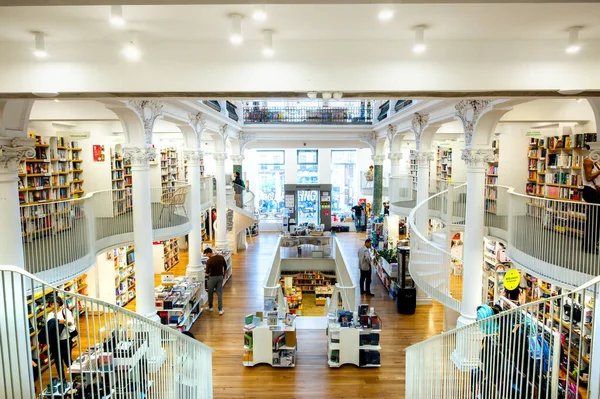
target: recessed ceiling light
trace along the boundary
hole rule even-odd
[[[243,39],[241,23],[242,17],[240,14],[231,14],[230,17],[232,26],[231,29],[230,42],[235,45],[239,45],[243,43],[244,39]]]
[[[252,18],[257,21],[265,21],[267,18],[266,8],[264,4],[260,4],[262,5],[256,5],[252,15]]]
[[[330,92],[323,92],[322,95],[323,100],[328,100],[332,98],[332,93]]]
[[[580,51],[581,47],[581,45],[579,41],[579,32],[581,29],[581,27],[572,27],[570,28],[569,29],[569,36],[568,45],[565,51],[566,51],[567,54],[574,54]]]
[[[341,92],[334,92],[333,94],[333,98],[336,100],[341,100],[343,96],[343,93]]]
[[[35,48],[33,52],[33,53],[36,58],[45,58],[49,55],[48,54],[46,50],[45,39],[45,34],[42,32],[34,32],[35,40]]]
[[[582,89],[561,89],[557,91],[557,92],[562,95],[576,95],[584,92],[586,90]]]
[[[137,42],[137,32],[129,32],[130,39],[124,46],[122,50],[122,55],[127,59],[131,61],[137,61],[141,59],[141,50]]]
[[[268,56],[273,56],[274,54],[273,41],[272,36],[273,38],[273,30],[270,30],[266,29],[268,30],[263,30],[263,47],[262,51],[263,55]]]
[[[125,20],[123,16],[123,6],[121,5],[112,5],[111,8],[110,24],[117,26],[122,26],[125,24]]]
[[[413,48],[413,52],[417,54],[418,54],[422,53],[426,51],[426,47],[424,37],[424,33],[425,27],[423,25],[415,27],[415,39]]]
[[[56,97],[60,94],[57,92],[32,92],[33,95],[37,97],[44,98],[51,98]]]
[[[317,97],[317,92],[308,92],[307,95],[309,99],[316,99]]]
[[[57,99],[52,100],[57,103],[60,102],[60,101],[61,100]]]
[[[383,22],[389,21],[393,18],[394,14],[394,12],[390,9],[384,9],[380,11],[378,15],[378,19]]]

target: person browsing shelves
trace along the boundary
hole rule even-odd
[[[366,239],[364,246],[359,249],[358,253],[358,257],[360,273],[360,287],[361,295],[374,296],[370,291],[371,279],[371,251],[372,243],[371,239]]]
[[[599,185],[598,176],[600,176],[600,168],[597,163],[592,161],[589,156],[584,159],[582,172],[583,192],[583,198],[586,203],[591,204],[600,204],[600,196],[598,193]],[[597,246],[599,238],[600,223],[600,211],[597,206],[593,205],[585,205],[586,215],[585,230],[582,242],[582,250],[589,253],[598,253],[598,248]],[[590,147],[586,145],[585,147],[588,151]]]
[[[220,316],[224,314],[222,299],[222,295],[224,276],[227,269],[227,263],[223,256],[214,253],[211,248],[205,248],[204,253],[209,259],[207,260],[205,274],[209,276],[207,289],[208,291],[208,306],[207,310],[213,312],[213,303],[214,291],[216,287],[218,299],[218,307]]]

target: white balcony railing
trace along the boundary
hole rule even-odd
[[[506,299],[502,299],[503,308],[510,309],[467,326],[447,332],[411,346],[406,351],[406,399],[431,398],[435,399],[472,398],[599,398],[600,367],[592,361],[597,358],[592,342],[597,338],[599,310],[598,299],[600,288],[600,278],[596,278],[583,286],[569,293],[537,301],[518,308]]]
[[[172,329],[123,308],[73,292],[73,285],[65,291],[57,289],[19,268],[0,265],[0,291],[3,295],[0,311],[0,376],[3,382],[0,386],[0,397],[9,398],[59,397],[64,398],[105,398],[208,399],[212,398],[212,350],[207,346]],[[57,324],[54,315],[71,323],[67,331],[64,324]],[[77,331],[77,337],[70,338],[70,331]],[[53,392],[46,394],[51,387]]]
[[[402,175],[398,176],[389,176],[389,188],[388,193],[389,201],[393,204],[397,202],[409,201],[413,200],[413,189],[412,176],[408,175]]]
[[[23,206],[20,210],[21,214],[25,270],[51,284],[56,285],[71,279],[84,272],[95,263],[96,254],[108,248],[133,242],[133,206],[130,192],[123,190],[109,190],[91,193],[82,198]],[[159,240],[183,235],[190,231],[189,215],[189,195],[185,194],[190,185],[186,183],[175,182],[173,187],[163,187],[151,188],[152,225],[155,239]]]

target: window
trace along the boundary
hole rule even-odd
[[[355,150],[331,150],[331,168],[332,190],[332,213],[349,213],[352,206],[357,203],[357,191],[355,175],[357,154]]]
[[[318,156],[318,150],[297,150],[297,162],[298,166],[297,177],[297,184],[311,184],[318,183],[319,179]]]
[[[258,184],[258,200],[259,212],[264,215],[272,215],[276,213],[282,212],[284,203],[284,187],[285,165],[285,152],[281,150],[259,150],[257,153],[259,161]]]

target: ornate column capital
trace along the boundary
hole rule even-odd
[[[184,160],[188,162],[188,165],[195,165],[200,163],[200,162],[203,158],[203,152],[197,149],[185,149],[184,151],[183,149],[183,154]]]
[[[13,138],[15,139],[10,140],[9,144],[0,145],[0,174],[12,174],[16,177],[20,160],[24,158],[31,158],[35,156],[35,151],[32,140],[21,139]],[[1,143],[6,140],[2,140]]]
[[[123,155],[124,159],[130,160],[133,167],[148,167],[150,161],[154,160],[156,156],[156,148],[126,147],[123,150]]]
[[[483,111],[491,104],[491,100],[461,100],[455,105],[456,112],[456,116],[463,124],[465,136],[465,147],[470,148],[472,144],[475,127]]]
[[[224,164],[223,163],[227,158],[227,153],[223,152],[219,152],[221,153],[213,153],[212,156],[214,160],[218,163]]]
[[[425,162],[429,162],[433,160],[434,156],[433,152],[429,151],[420,151],[416,153],[416,159],[419,163],[419,167],[424,166]]]
[[[387,158],[393,162],[398,162],[403,159],[403,154],[398,152],[399,153],[390,153]]]
[[[241,165],[243,160],[246,158],[242,155],[231,155],[230,157],[234,165]]]
[[[411,129],[415,135],[416,145],[417,150],[419,150],[421,142],[422,134],[429,122],[429,114],[425,114],[417,112],[413,114],[413,117],[411,123]]]
[[[374,155],[371,157],[374,164],[375,165],[382,165],[387,156],[384,155]]]
[[[377,134],[374,130],[370,132],[361,134],[359,137],[359,140],[364,142],[369,145],[374,154],[376,145],[377,138]]]
[[[392,149],[393,141],[395,137],[397,129],[396,128],[396,127],[390,124],[387,125],[386,134],[388,142],[388,147],[391,154]]]
[[[149,146],[152,145],[152,135],[155,121],[163,116],[163,112],[162,110],[163,106],[162,102],[155,100],[132,100],[128,103],[134,111],[135,111],[142,121],[145,135],[145,144]]]
[[[245,132],[241,130],[236,134],[236,136],[240,145],[240,153],[244,154],[243,153],[244,150],[246,145],[250,142],[255,140],[255,134],[253,133]]]
[[[463,149],[462,152],[461,159],[467,164],[467,168],[474,169],[484,169],[488,167],[488,162],[492,162],[494,158],[494,154],[492,149]]]
[[[594,162],[600,162],[600,142],[588,142],[587,145],[589,145],[590,149],[589,158]]]
[[[196,142],[199,147],[202,139],[202,134],[206,127],[206,120],[205,115],[201,112],[190,112],[188,115],[189,120],[189,124],[192,128],[195,134],[196,138]]]

